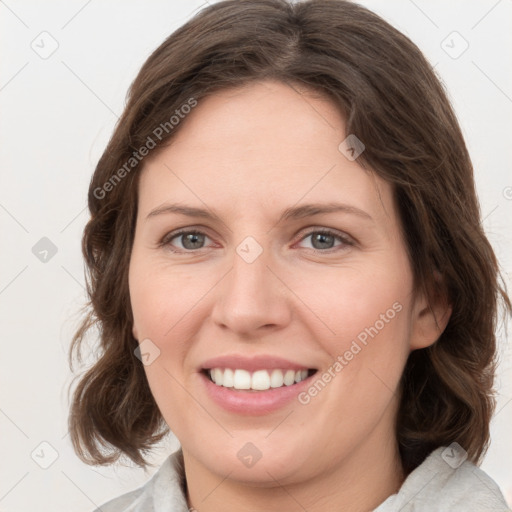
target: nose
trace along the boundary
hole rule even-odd
[[[270,330],[278,330],[284,327],[291,321],[290,293],[283,281],[275,270],[271,268],[272,262],[265,251],[250,263],[242,258],[238,253],[234,252],[232,268],[217,286],[214,306],[212,312],[212,318],[215,324],[234,333],[239,337],[258,337]]]

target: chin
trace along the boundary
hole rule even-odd
[[[297,446],[289,445],[287,450],[283,450],[269,439],[265,439],[269,432],[258,432],[258,436],[250,436],[255,441],[242,441],[240,436],[232,439],[223,446],[219,444],[217,450],[209,451],[207,457],[201,457],[201,463],[223,478],[229,475],[228,479],[256,487],[273,487],[285,483],[289,484],[304,479],[305,468],[311,469],[311,465],[307,463],[308,454],[304,453],[302,441],[297,440]]]

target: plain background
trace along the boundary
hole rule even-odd
[[[67,365],[67,350],[85,297],[80,238],[87,217],[86,198],[89,179],[124,106],[126,90],[150,52],[205,4],[199,1],[144,1],[84,0],[40,2],[33,0],[0,0],[2,58],[0,66],[1,137],[0,156],[0,220],[2,239],[0,258],[0,303],[2,334],[0,417],[1,436],[0,511],[86,511],[144,483],[155,469],[146,472],[128,465],[103,468],[86,466],[73,453],[67,432],[67,388],[73,377]],[[512,44],[512,0],[450,1],[405,0],[361,1],[411,38],[432,62],[445,85],[462,126],[474,164],[485,229],[499,257],[506,279],[510,283],[512,198],[511,153],[512,73],[510,63]],[[500,366],[497,380],[498,412],[492,423],[492,445],[481,467],[496,480],[512,505],[512,437],[512,369],[510,345],[500,331]],[[177,443],[172,439],[153,454],[157,467]]]

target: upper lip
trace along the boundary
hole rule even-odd
[[[277,356],[267,355],[260,355],[249,357],[238,355],[223,355],[205,361],[200,365],[200,370],[204,370],[208,369],[217,368],[243,369],[252,372],[263,369],[277,369],[290,370],[312,369],[312,367],[307,365],[294,362]]]

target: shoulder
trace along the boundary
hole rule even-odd
[[[377,512],[389,512],[397,510],[404,512],[425,512],[433,510],[456,512],[464,512],[470,509],[475,512],[510,512],[502,493],[496,483],[483,471],[471,462],[465,459],[465,452],[458,444],[454,443],[448,447],[441,447],[435,450],[408,476],[397,494],[391,496],[374,511]]]
[[[93,511],[95,512],[187,512],[188,508],[184,488],[185,474],[184,474],[182,453],[180,449],[169,456],[155,474],[141,487],[113,499]]]
[[[98,508],[93,511],[96,512],[130,512],[138,509],[134,508],[140,500],[139,499],[145,491],[145,486],[144,486],[135,490],[124,494],[113,499],[102,505]]]

